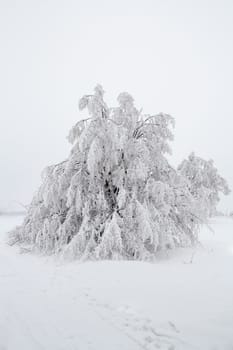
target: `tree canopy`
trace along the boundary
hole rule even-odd
[[[79,108],[88,112],[88,118],[78,121],[70,131],[68,138],[72,145],[68,159],[59,164],[47,167],[43,173],[41,186],[33,199],[23,224],[11,233],[12,242],[28,244],[35,249],[47,254],[58,253],[68,257],[81,259],[150,259],[160,250],[193,244],[197,241],[200,225],[205,221],[217,202],[219,191],[228,192],[226,182],[217,175],[217,171],[212,164],[191,156],[176,169],[169,164],[167,156],[171,151],[169,142],[173,140],[174,119],[168,114],[145,115],[135,107],[133,97],[125,92],[118,96],[118,106],[111,108],[105,102],[103,88],[98,84],[92,95],[85,95],[80,99]],[[204,207],[199,204],[207,200]]]

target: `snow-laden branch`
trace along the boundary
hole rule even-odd
[[[211,161],[207,162],[192,155],[176,169],[170,165],[166,155],[170,150],[169,142],[173,139],[172,129],[175,120],[168,114],[145,115],[135,107],[133,97],[127,93],[121,93],[118,98],[119,106],[110,109],[103,99],[104,91],[99,84],[92,95],[86,95],[80,99],[79,108],[88,110],[88,118],[78,121],[70,131],[68,138],[72,145],[71,154],[64,162],[49,167],[43,172],[42,184],[32,201],[23,224],[11,233],[11,242],[24,244],[47,254],[55,253],[74,258],[97,259],[152,259],[160,250],[193,244],[198,241],[198,233],[200,226],[215,209],[219,198],[219,192],[228,193],[228,188],[224,179],[219,176]]]

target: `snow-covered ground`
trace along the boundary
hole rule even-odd
[[[214,233],[206,228],[202,230],[200,237],[202,245],[194,249],[180,249],[160,258],[154,263],[112,261],[81,263],[62,263],[51,257],[43,257],[20,253],[19,248],[5,245],[6,232],[21,221],[22,217],[0,217],[0,350],[35,350],[39,349],[54,350],[96,350],[179,349],[228,350],[233,349],[233,219],[217,218],[210,223]]]

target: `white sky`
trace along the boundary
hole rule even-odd
[[[200,156],[213,159],[221,174],[226,177],[233,190],[233,167],[232,163],[233,135],[233,1],[175,0],[142,0],[95,1],[63,0],[0,0],[0,37],[1,43],[0,66],[0,92],[1,96],[0,111],[0,208],[13,206],[15,200],[27,204],[40,183],[40,173],[45,166],[64,160],[68,155],[71,146],[65,138],[70,128],[80,116],[77,108],[78,100],[83,94],[91,92],[96,83],[101,83],[106,91],[106,101],[115,104],[117,95],[123,90],[132,93],[138,107],[143,107],[144,111],[154,113],[162,111],[173,115],[176,119],[175,140],[173,144],[173,164],[179,162],[193,150]],[[222,209],[233,210],[233,194],[222,201]]]

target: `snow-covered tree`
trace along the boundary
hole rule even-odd
[[[189,188],[191,193],[198,202],[200,207],[200,212],[206,216],[210,216],[214,215],[217,211],[216,207],[220,199],[219,195],[221,193],[225,195],[229,194],[230,190],[225,179],[221,177],[218,173],[217,169],[214,167],[213,160],[209,160],[207,161],[197,156],[193,153],[191,153],[187,160],[183,160],[181,164],[178,167],[178,171],[189,180]]]
[[[121,93],[118,98],[118,107],[108,108],[103,98],[104,92],[99,84],[93,94],[82,97],[79,104],[80,110],[88,110],[88,118],[78,121],[70,131],[68,138],[73,145],[68,159],[61,163],[47,168],[44,172],[42,185],[34,197],[22,226],[16,228],[11,234],[11,241],[27,244],[44,253],[59,253],[71,258],[100,259],[147,259],[154,256],[158,250],[188,245],[196,241],[200,222],[204,219],[199,217],[199,199],[190,189],[190,182],[182,171],[176,171],[168,162],[166,154],[171,152],[169,142],[174,138],[171,129],[174,125],[174,119],[167,114],[145,115],[135,107],[133,98],[127,93]]]

